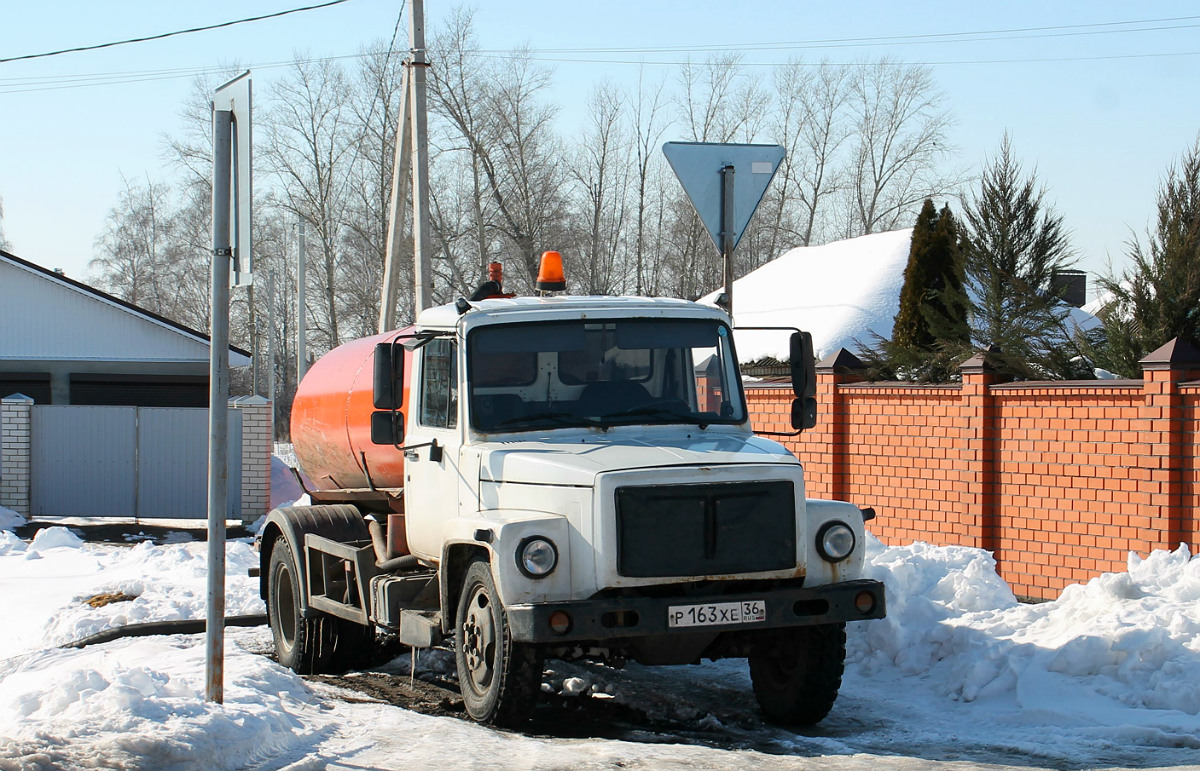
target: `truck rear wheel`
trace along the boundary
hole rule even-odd
[[[274,543],[269,566],[267,604],[269,621],[279,663],[300,674],[314,674],[343,671],[368,661],[374,649],[374,628],[365,627],[346,620],[325,615],[307,619],[301,615],[300,578],[295,556],[287,539],[281,537]]]
[[[494,585],[489,564],[477,558],[467,568],[456,611],[456,661],[461,691],[468,715],[480,723],[501,726],[516,726],[529,718],[540,691],[543,657],[537,646],[515,642],[511,638],[506,616]]]
[[[331,645],[321,646],[321,624],[315,619],[304,619],[301,614],[300,589],[300,575],[291,547],[286,538],[277,539],[272,550],[269,567],[267,604],[269,621],[279,664],[301,674],[310,674],[319,672],[323,669],[327,655],[322,655],[322,648],[331,652]]]
[[[846,635],[844,623],[781,630],[765,636],[753,647],[749,656],[750,673],[757,701],[769,720],[787,725],[812,725],[824,719],[830,711],[837,697],[844,668]]]

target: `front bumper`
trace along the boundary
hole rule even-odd
[[[779,588],[747,593],[668,597],[624,597],[530,605],[517,605],[506,608],[510,633],[515,641],[537,643],[593,641],[646,637],[691,632],[745,632],[883,618],[886,612],[883,583],[876,581],[863,579],[810,588]],[[669,627],[668,622],[668,607],[682,605],[719,604],[763,599],[766,606],[765,620],[759,622],[692,627]],[[566,631],[558,633],[551,626],[551,616],[559,612],[567,613],[571,624]],[[855,603],[864,592],[872,598],[872,607],[864,613]]]

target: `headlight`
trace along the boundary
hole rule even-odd
[[[827,561],[836,563],[845,559],[850,555],[855,547],[856,539],[853,530],[842,522],[833,521],[827,523],[820,528],[817,535],[817,547],[820,554]]]
[[[516,556],[517,566],[524,575],[530,578],[541,578],[552,572],[556,568],[558,556],[556,548],[553,543],[544,537],[532,536],[522,540],[517,549]]]

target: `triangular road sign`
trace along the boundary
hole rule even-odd
[[[734,167],[734,211],[732,229],[733,246],[736,246],[786,153],[781,145],[678,142],[668,142],[663,145],[663,152],[712,238],[718,251],[722,253],[722,169],[727,166]]]

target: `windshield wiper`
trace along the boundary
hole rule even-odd
[[[662,406],[649,405],[641,407],[636,407],[606,414],[601,416],[601,420],[610,420],[628,417],[655,417],[664,418],[671,421],[695,425],[705,430],[710,423],[692,414],[684,413]]]
[[[493,430],[504,427],[526,424],[534,424],[545,421],[564,426],[599,426],[599,421],[570,412],[563,412],[548,412],[510,418],[497,423],[485,430]]]

